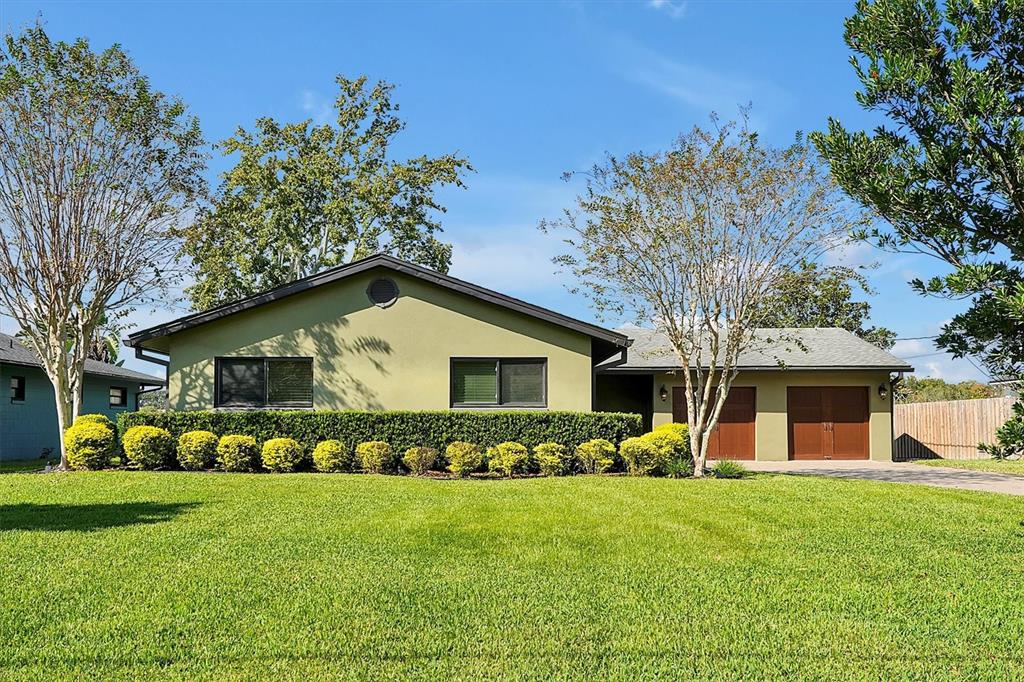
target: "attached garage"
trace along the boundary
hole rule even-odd
[[[833,459],[856,460],[869,458],[869,396],[867,387],[859,386],[825,387],[813,386],[792,386],[787,389],[787,411],[789,418],[789,459],[808,460]]]
[[[755,460],[756,388],[734,386],[730,390],[722,410],[719,421],[708,444],[707,458],[714,459]],[[675,386],[672,393],[673,422],[686,423],[685,386]]]

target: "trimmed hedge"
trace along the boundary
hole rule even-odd
[[[321,440],[337,440],[351,444],[380,440],[388,442],[398,453],[412,447],[424,446],[443,451],[451,442],[462,441],[477,443],[484,449],[510,440],[531,448],[549,441],[561,443],[571,450],[583,442],[595,439],[604,439],[616,444],[643,433],[641,416],[635,414],[544,411],[497,411],[493,412],[445,411],[256,411],[231,412],[200,411],[164,412],[154,411],[121,413],[118,418],[118,431],[123,434],[132,426],[147,425],[166,429],[176,438],[189,431],[206,430],[218,435],[243,434],[254,437],[260,443],[279,437],[294,438],[310,453]]]

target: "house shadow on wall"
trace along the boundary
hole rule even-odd
[[[391,343],[377,336],[362,335],[349,338],[345,331],[351,324],[345,317],[340,316],[308,328],[282,330],[269,324],[263,339],[248,342],[246,346],[260,344],[260,354],[269,357],[313,357],[314,406],[320,409],[380,410],[385,408],[371,382],[389,376],[388,359],[393,353]],[[201,387],[209,387],[209,376],[205,364],[183,367],[179,372],[180,402],[186,410],[212,405],[212,397],[203,393]],[[241,350],[228,355],[246,356],[246,352]]]

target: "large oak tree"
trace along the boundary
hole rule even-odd
[[[194,309],[205,309],[252,295],[338,264],[383,251],[447,272],[452,248],[436,238],[441,229],[439,216],[445,209],[435,196],[436,189],[450,185],[463,187],[462,176],[472,168],[466,159],[454,153],[433,157],[424,155],[404,160],[390,159],[390,146],[405,126],[392,99],[393,86],[384,82],[368,85],[366,77],[351,79],[339,76],[334,122],[317,125],[311,120],[283,124],[271,118],[259,118],[252,130],[239,127],[235,135],[218,144],[223,154],[235,157],[235,165],[226,172],[213,202],[185,234],[184,254],[193,262],[195,283],[187,290]]]

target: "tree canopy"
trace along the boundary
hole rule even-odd
[[[566,233],[570,252],[556,260],[575,274],[581,291],[588,295],[600,313],[652,325],[665,334],[678,359],[685,383],[690,443],[695,462],[695,475],[702,475],[708,444],[737,371],[736,365],[740,352],[768,340],[755,338],[754,314],[762,300],[780,287],[787,273],[843,240],[861,220],[817,160],[817,154],[799,137],[787,148],[768,147],[743,123],[718,124],[708,129],[697,127],[679,137],[666,152],[632,153],[623,158],[611,156],[586,173],[586,187],[560,220],[542,222],[542,228]]]
[[[186,290],[196,310],[236,300],[314,273],[326,268],[382,251],[447,272],[452,248],[436,237],[441,230],[439,216],[445,209],[434,196],[437,189],[447,185],[463,187],[463,175],[473,169],[465,158],[455,154],[394,161],[389,156],[390,144],[406,125],[397,115],[400,107],[392,101],[393,86],[382,81],[370,86],[365,76],[354,79],[338,76],[334,123],[316,124],[311,120],[283,124],[271,118],[258,118],[252,131],[239,127],[236,134],[218,144],[221,151],[237,161],[225,174],[211,205],[203,210],[192,227],[184,232],[183,254],[192,261],[195,284]]]
[[[928,402],[954,400],[965,400],[997,397],[1000,393],[991,386],[972,380],[968,380],[957,383],[950,383],[940,378],[918,378],[910,374],[898,384],[895,393],[896,401],[902,403]]]
[[[838,120],[830,119],[827,132],[811,136],[831,166],[833,176],[850,195],[883,218],[886,224],[859,234],[886,249],[930,254],[953,267],[947,275],[911,282],[920,293],[968,301],[968,307],[946,324],[936,343],[957,356],[978,355],[996,376],[1019,375],[1024,367],[1024,221],[1024,132],[1021,115],[1024,110],[1024,3],[1013,0],[949,0],[941,10],[936,0],[860,0],[845,26],[845,40],[853,53],[851,61],[863,88],[855,96],[863,108],[884,114],[892,124],[880,126],[873,133],[848,131]]]
[[[870,302],[853,300],[855,288],[866,294],[874,293],[863,273],[853,268],[842,266],[823,266],[806,260],[797,267],[782,274],[774,290],[758,302],[753,314],[752,324],[763,327],[837,327],[845,329],[883,349],[889,350],[894,344],[896,333],[884,327],[868,326],[871,310]]]
[[[21,33],[5,35],[0,61],[0,307],[17,322],[27,345],[36,352],[54,389],[59,429],[63,430],[81,409],[85,360],[92,352],[98,326],[115,323],[141,302],[155,300],[165,289],[178,246],[175,230],[191,212],[204,191],[205,145],[196,119],[188,114],[183,103],[156,90],[118,45],[95,53],[86,40],[53,42],[39,25]]]

